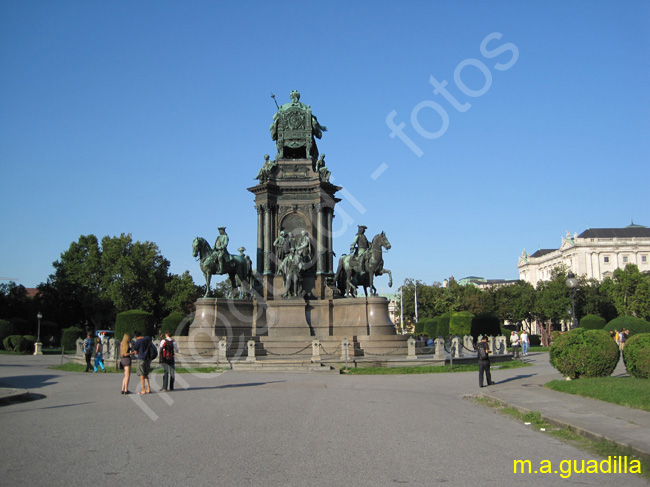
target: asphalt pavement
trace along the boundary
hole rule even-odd
[[[532,486],[567,485],[649,485],[642,477],[624,473],[578,473],[581,465],[603,461],[519,422],[464,399],[479,393],[523,411],[538,411],[550,422],[566,425],[586,435],[606,438],[634,448],[640,454],[650,454],[650,413],[543,389],[542,384],[560,376],[549,364],[547,353],[534,353],[524,358],[534,366],[509,370],[493,370],[494,386],[479,389],[476,373],[370,376],[229,371],[211,374],[178,374],[175,392],[160,392],[162,375],[152,374],[153,395],[120,395],[121,374],[56,372],[48,367],[60,363],[60,357],[0,355],[0,447],[0,477],[5,485],[111,485],[135,482],[146,485],[291,486],[376,486],[445,484],[450,485],[513,485],[522,481]],[[513,472],[517,460],[530,460],[531,473]],[[553,467],[548,474],[538,467],[546,462]],[[137,376],[132,376],[130,390],[137,391]],[[619,365],[615,375],[625,372]]]

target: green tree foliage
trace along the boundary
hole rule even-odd
[[[115,329],[115,338],[120,341],[125,333],[129,333],[133,339],[134,336],[134,331],[140,331],[145,336],[155,336],[155,319],[152,313],[141,310],[129,310],[118,314],[116,318]]]
[[[638,378],[650,379],[650,333],[638,334],[630,338],[626,343],[623,352],[623,356],[627,371],[632,376]]]
[[[636,316],[642,318],[650,318],[650,296],[648,292],[650,288],[650,275],[642,274],[636,265],[632,264],[628,264],[624,269],[615,269],[612,279],[606,279],[603,283],[603,288],[608,295],[611,296],[619,316]]]
[[[596,315],[590,314],[583,317],[580,321],[580,327],[587,329],[597,329],[602,330],[606,324],[606,320]]]
[[[615,370],[620,355],[618,346],[611,338],[608,332],[601,330],[586,330],[579,327],[556,337],[549,352],[550,362],[559,372],[568,377],[575,379],[582,377],[608,377]]]
[[[462,336],[469,335],[471,331],[472,320],[476,316],[468,311],[459,311],[461,312],[456,312],[451,315],[449,323],[449,333],[452,335]]]
[[[570,317],[571,303],[570,291],[566,285],[566,276],[563,270],[560,269],[554,273],[550,281],[539,281],[537,288],[537,295],[534,312],[536,319],[543,324],[542,331],[542,344],[549,347],[552,327],[559,328],[560,321],[568,321]]]
[[[142,309],[153,313],[159,320],[173,310],[188,312],[197,295],[196,290],[188,271],[181,276],[169,274],[169,261],[163,257],[155,243],[134,241],[130,234],[123,234],[118,237],[104,237],[100,243],[94,235],[82,236],[53,264],[55,271],[46,284],[39,287],[44,305],[52,306],[52,314],[49,318],[58,322],[89,323],[96,329],[108,328],[114,323],[116,313],[131,309]]]

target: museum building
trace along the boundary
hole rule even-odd
[[[612,277],[615,270],[619,268],[624,268],[628,264],[636,264],[641,272],[650,272],[650,227],[632,224],[623,228],[598,228],[585,230],[579,236],[576,232],[572,237],[568,231],[557,249],[541,249],[530,255],[524,250],[519,258],[518,265],[520,279],[530,283],[535,287],[539,281],[550,280],[554,269],[562,265],[578,276],[584,276],[601,281],[608,277]]]

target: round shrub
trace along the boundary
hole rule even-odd
[[[3,346],[5,350],[10,351],[15,351],[14,347],[14,343],[17,339],[21,337],[21,335],[17,335],[13,334],[15,335],[10,335],[4,338],[3,342]]]
[[[143,336],[154,336],[155,332],[155,319],[152,313],[141,310],[130,310],[118,314],[116,318],[115,329],[115,339],[120,341],[125,333],[129,333],[134,338],[134,331],[140,331]]]
[[[4,340],[9,336],[13,334],[15,334],[15,329],[13,325],[9,321],[5,320],[0,320],[0,343],[4,344]],[[6,346],[5,349],[7,349]]]
[[[34,344],[36,343],[37,336],[28,335],[22,336],[23,340],[23,345],[24,349],[20,351],[26,353],[33,353],[35,350]]]
[[[603,329],[607,323],[605,319],[593,314],[589,314],[585,316],[580,320],[580,327],[587,329]]]
[[[192,322],[191,315],[187,316],[183,313],[175,311],[162,320],[161,330],[164,334],[165,331],[170,331],[171,335],[176,336],[187,336],[189,331],[189,327]]]
[[[84,337],[84,332],[81,328],[75,327],[70,327],[63,330],[62,339],[62,346],[65,350],[72,351],[76,351],[76,343],[77,339]]]
[[[628,338],[636,334],[643,333],[650,333],[650,323],[643,319],[630,316],[620,316],[610,321],[603,329],[609,332],[616,330],[620,331],[624,328],[628,330],[629,334]]]
[[[475,316],[472,320],[470,335],[476,340],[480,336],[486,335],[489,336],[497,336],[501,334],[500,321],[497,316],[488,313],[484,313]]]
[[[616,367],[620,354],[617,344],[611,338],[608,332],[601,330],[588,330],[577,328],[559,335],[553,342],[549,353],[551,365],[564,375],[574,379],[582,377],[609,377]]]
[[[636,335],[627,340],[623,352],[623,356],[627,371],[632,376],[638,378],[650,379],[650,333],[645,333]]]

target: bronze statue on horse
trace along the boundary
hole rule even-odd
[[[383,249],[390,249],[391,245],[383,231],[372,239],[370,244],[364,234],[366,226],[359,226],[359,231],[353,242],[350,255],[343,255],[340,259],[335,279],[336,285],[342,296],[356,297],[358,285],[363,286],[365,295],[368,296],[368,287],[371,291],[371,295],[377,294],[374,284],[374,278],[389,273],[389,287],[392,287],[392,272],[388,269],[384,269]]]
[[[252,263],[249,257],[245,255],[241,251],[241,255],[232,255],[228,253],[225,245],[227,245],[227,237],[225,234],[225,228],[220,227],[220,234],[213,250],[205,239],[201,237],[194,238],[193,245],[193,257],[200,259],[200,268],[204,275],[206,282],[206,292],[204,296],[207,298],[210,292],[210,283],[212,275],[223,275],[227,274],[230,280],[230,292],[228,297],[234,299],[238,297],[237,289],[241,290],[242,297],[251,297],[254,281],[252,273]]]

